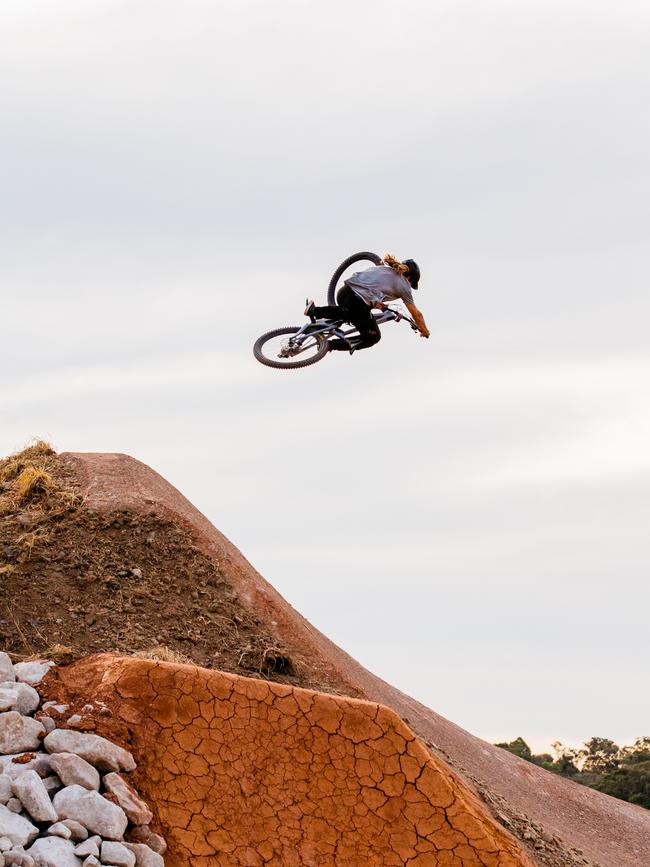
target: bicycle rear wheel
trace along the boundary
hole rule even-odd
[[[302,330],[298,327],[286,327],[269,331],[258,338],[253,347],[254,356],[261,363],[267,366],[278,369],[295,369],[305,367],[315,363],[320,360],[328,353],[329,347],[328,340],[321,334],[304,334],[301,341],[292,341],[291,337]]]
[[[338,284],[345,271],[357,262],[367,261],[379,266],[383,261],[381,257],[372,252],[364,251],[352,255],[345,259],[336,269],[330,281],[328,288],[328,304],[333,306],[336,302],[335,298]]]

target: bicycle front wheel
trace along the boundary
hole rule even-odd
[[[320,360],[328,353],[329,347],[328,341],[322,334],[303,334],[298,338],[293,338],[302,330],[298,327],[286,327],[269,331],[258,338],[253,347],[254,356],[261,363],[267,366],[278,369],[295,369],[305,367],[315,363]]]

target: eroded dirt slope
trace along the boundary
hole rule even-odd
[[[393,708],[425,742],[451,763],[509,825],[536,847],[536,859],[543,865],[580,864],[583,860],[606,867],[637,867],[650,861],[650,812],[609,797],[556,776],[480,740],[370,673],[308,623],[267,583],[235,547],[172,486],[150,468],[128,456],[108,454],[77,454],[66,457],[70,465],[76,468],[89,507],[109,511],[123,508],[139,513],[160,513],[191,529],[195,544],[218,564],[237,589],[240,600],[273,631],[274,640],[286,648],[315,679],[349,695],[360,696]]]
[[[433,751],[459,771],[500,820],[534,851],[537,864],[553,867],[591,863],[607,867],[637,867],[650,862],[650,812],[556,777],[476,738],[370,673],[310,625],[260,576],[233,545],[175,489],[151,469],[127,456],[110,454],[79,454],[48,457],[50,470],[69,494],[54,508],[26,507],[9,509],[0,520],[0,645],[18,654],[42,652],[54,642],[70,646],[78,655],[103,650],[133,652],[161,643],[205,666],[374,701],[392,707]]]
[[[197,546],[191,529],[168,512],[135,510],[125,506],[95,509],[84,498],[75,463],[42,449],[35,455],[28,452],[15,468],[34,463],[48,475],[50,488],[17,503],[0,497],[0,647],[18,657],[50,653],[54,645],[63,660],[103,651],[144,652],[160,646],[204,666],[245,674],[255,674],[305,686],[335,689],[318,671],[289,658],[279,640],[253,608],[240,599],[237,584],[217,560]]]
[[[198,668],[105,655],[84,660],[50,673],[47,683],[48,696],[75,706],[92,699],[106,704],[112,714],[85,720],[98,734],[119,740],[133,752],[138,764],[138,788],[154,811],[169,847],[165,862],[172,867],[208,867],[212,865],[337,865],[341,867],[423,865],[454,867],[533,867],[533,862],[453,772],[430,752],[393,711],[375,704]]]

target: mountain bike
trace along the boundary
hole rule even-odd
[[[330,350],[330,338],[345,339],[352,351],[361,340],[358,330],[354,327],[346,327],[346,320],[317,319],[309,322],[301,327],[295,326],[275,329],[264,334],[257,339],[253,348],[255,358],[264,365],[279,369],[297,369],[316,363],[326,356]],[[341,277],[350,266],[361,261],[369,261],[376,265],[381,264],[381,257],[369,252],[361,252],[350,256],[340,264],[332,276],[328,288],[328,304],[335,304],[336,291]],[[419,333],[419,329],[411,317],[396,308],[387,307],[382,311],[373,311],[377,324],[382,325],[391,321],[406,321],[414,331]]]

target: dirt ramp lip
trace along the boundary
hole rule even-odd
[[[103,655],[62,667],[48,682],[49,690],[70,703],[80,694],[111,707],[112,717],[97,718],[98,733],[127,743],[137,760],[137,789],[153,808],[170,848],[167,863],[181,867],[212,864],[331,865],[360,865],[447,864],[462,867],[533,867],[534,862],[448,767],[434,756],[393,710],[381,705],[190,666]]]

